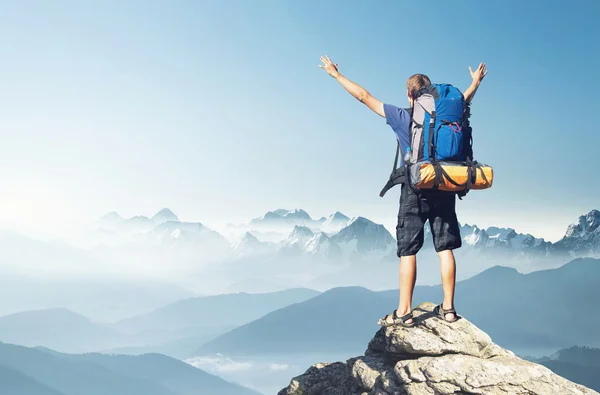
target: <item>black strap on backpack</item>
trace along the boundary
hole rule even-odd
[[[437,163],[436,151],[437,141],[437,135],[435,139],[434,138],[435,129],[436,115],[436,111],[432,111],[430,115],[429,136],[429,154],[431,159],[431,163]]]
[[[477,170],[479,169],[484,179],[487,183],[487,180],[483,171],[479,165],[474,159],[473,152],[473,144],[472,129],[470,125],[470,103],[465,102],[465,108],[463,114],[462,122],[463,144],[463,153],[466,160],[466,164],[469,166],[468,181],[466,189],[457,194],[460,200],[469,192],[473,183],[475,183],[477,175]]]
[[[465,107],[463,115],[462,123],[463,143],[463,152],[464,156],[468,162],[474,160],[473,153],[473,144],[472,129],[470,125],[470,103],[465,103]]]
[[[398,168],[398,164],[400,152],[400,142],[397,138],[397,147],[392,171],[389,179],[383,188],[380,193],[380,197],[383,197],[390,189],[396,185],[406,183],[410,184],[408,177],[409,177],[409,167],[406,162],[401,168]],[[408,129],[409,137],[409,143],[412,148],[412,135],[413,113],[413,109],[404,109],[409,111],[410,115],[409,130]]]
[[[406,166],[403,166],[400,168],[397,167],[399,158],[400,150],[400,143],[397,139],[397,146],[393,169],[389,179],[383,188],[380,193],[380,197],[383,197],[387,191],[396,185],[405,183],[406,179]]]

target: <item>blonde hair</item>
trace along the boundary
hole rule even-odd
[[[411,97],[414,98],[417,96],[419,90],[423,88],[430,87],[431,83],[430,79],[424,74],[413,74],[407,81],[406,86]]]

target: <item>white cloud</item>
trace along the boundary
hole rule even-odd
[[[269,369],[273,371],[281,371],[290,369],[288,364],[281,364],[273,363],[269,365]]]
[[[214,357],[204,356],[194,357],[186,360],[187,363],[195,367],[211,372],[215,373],[238,372],[251,370],[254,366],[255,363],[252,361],[238,362],[228,358],[218,355]]]

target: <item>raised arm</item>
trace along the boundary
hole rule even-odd
[[[372,96],[367,90],[343,76],[338,70],[337,65],[332,63],[328,56],[320,58],[323,64],[318,66],[324,69],[330,76],[334,78],[354,97],[380,116],[385,117],[384,108],[383,103]]]
[[[472,78],[472,83],[469,87],[464,93],[465,101],[468,103],[470,103],[474,97],[477,90],[483,79],[488,71],[485,63],[480,63],[479,67],[474,72],[469,66],[469,70]]]

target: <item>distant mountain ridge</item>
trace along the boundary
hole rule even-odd
[[[600,342],[593,328],[600,328],[600,317],[591,313],[600,298],[600,289],[596,284],[600,271],[600,260],[579,258],[559,268],[523,274],[512,268],[495,266],[469,279],[456,283],[456,305],[459,315],[463,315],[495,338],[502,347],[554,348],[558,349],[576,343],[600,347]],[[305,301],[282,308],[220,336],[202,346],[198,351],[200,355],[216,353],[227,355],[285,354],[297,344],[302,344],[301,351],[306,353],[323,351],[336,352],[347,350],[356,352],[377,326],[376,321],[397,304],[398,290],[375,292],[362,287],[351,286],[332,289]],[[417,286],[414,295],[415,304],[428,300],[442,300],[441,286]],[[572,325],[573,321],[583,316],[587,317],[585,326]],[[314,322],[319,322],[318,330],[314,327]]]
[[[307,212],[301,209],[288,210],[284,209],[279,209],[268,212],[261,217],[252,219],[249,224],[251,227],[264,228],[270,228],[287,227],[291,225],[309,225],[321,223],[321,220],[313,220]]]
[[[48,310],[27,311],[0,317],[0,341],[32,347],[43,345],[47,347],[70,352],[86,352],[109,347],[119,335],[106,327],[93,323],[84,317],[66,309],[46,309]]]
[[[133,235],[120,251],[110,247],[98,252],[97,259],[118,262],[125,258],[138,264],[144,270],[152,266],[159,277],[177,272],[184,275],[199,268],[218,265],[223,281],[204,284],[209,293],[248,291],[268,292],[290,287],[304,287],[322,290],[345,285],[359,285],[374,289],[388,288],[397,268],[397,245],[394,232],[390,232],[382,225],[360,216],[350,218],[339,211],[315,220],[303,209],[276,209],[246,223],[214,230],[198,222],[167,221]],[[468,278],[494,265],[512,266],[524,273],[558,267],[576,257],[600,257],[600,212],[593,210],[568,227],[565,237],[554,243],[530,234],[522,234],[511,228],[490,227],[483,229],[474,224],[461,224],[462,247],[454,252],[461,269],[456,273],[459,279]],[[438,260],[429,226],[425,224],[424,245],[419,255],[419,260],[429,262]],[[439,282],[439,274],[429,265],[426,270],[421,271],[417,281],[422,284],[434,284]],[[162,209],[160,219],[174,215],[169,209]],[[102,218],[116,220],[120,218],[117,213],[110,213]],[[262,279],[261,286],[252,286],[249,279]],[[378,279],[371,267],[379,264]],[[119,221],[125,224],[132,219]],[[137,218],[136,221],[151,222]]]
[[[189,395],[195,393],[230,395],[259,395],[256,391],[228,382],[185,363],[162,355],[125,356],[117,355],[86,354],[82,355],[66,354],[43,348],[30,348],[0,343],[0,393],[10,395],[128,395],[136,394],[153,395]],[[11,392],[7,392],[7,383],[11,384]]]
[[[151,219],[152,221],[157,224],[161,224],[165,222],[179,222],[179,218],[169,209],[168,208],[164,208],[157,212]]]
[[[547,256],[556,250],[553,244],[541,238],[535,238],[534,235],[517,233],[513,228],[504,228],[490,227],[486,229],[482,229],[474,225],[467,224],[461,227],[461,235],[465,244],[480,250],[489,249],[496,251],[501,250],[517,255],[521,254],[532,254],[538,256]]]
[[[309,299],[320,293],[309,289],[289,289],[283,291],[260,294],[237,293],[184,299],[157,309],[149,313],[122,320],[112,325],[115,330],[134,333],[146,330],[169,330],[200,326],[235,326],[252,321],[271,311]]]
[[[243,226],[245,230],[236,242],[230,244],[229,249],[239,249],[243,247],[245,256],[252,255],[254,247],[261,254],[265,253],[267,244],[260,240],[260,232],[270,230],[281,234],[280,243],[270,243],[272,253],[279,248],[292,246],[302,253],[314,254],[315,246],[325,242],[329,244],[337,244],[341,251],[346,251],[343,244],[352,241],[356,243],[354,252],[359,254],[371,251],[393,249],[394,236],[381,225],[376,224],[364,217],[350,218],[338,211],[325,218],[314,219],[303,209],[277,209],[251,220],[248,224]],[[510,228],[490,227],[486,229],[467,224],[461,225],[461,233],[465,246],[481,252],[487,250],[496,253],[543,258],[552,255],[561,255],[567,257],[600,256],[600,211],[593,210],[568,226],[564,237],[560,241],[553,243],[529,234],[521,234]],[[163,208],[151,218],[140,216],[124,219],[114,211],[100,218],[99,223],[117,223],[122,227],[129,229],[137,227],[140,232],[151,232],[155,235],[160,234],[163,239],[185,237],[193,239],[193,242],[202,242],[204,237],[210,243],[220,243],[225,247],[224,238],[214,231],[199,223],[183,223],[169,208]],[[431,234],[427,224],[425,230],[426,248],[431,246]],[[327,237],[315,236],[323,232]],[[338,247],[332,247],[337,253]],[[251,230],[257,231],[256,236]]]
[[[378,259],[390,253],[394,248],[394,238],[384,227],[363,217],[350,218],[338,211],[325,218],[314,219],[305,211],[301,209],[288,210],[280,209],[268,212],[263,216],[250,221],[241,237],[236,242],[231,243],[217,232],[199,223],[182,222],[171,210],[164,208],[150,219],[142,216],[124,219],[114,211],[104,216],[97,222],[106,226],[107,222],[112,228],[130,231],[135,228],[153,245],[171,248],[180,248],[185,245],[218,247],[222,251],[230,251],[232,256],[245,257],[269,253],[276,254],[281,250],[286,255],[316,257],[335,260],[375,253],[381,255]],[[261,241],[254,233],[260,234],[261,230],[272,230],[281,234],[279,243]]]
[[[337,233],[331,239],[341,245],[352,245],[353,251],[350,253],[363,253],[379,252],[385,255],[389,254],[395,247],[396,244],[394,239],[390,233],[383,225],[377,224],[363,217],[356,217],[349,221],[349,223]]]
[[[600,349],[588,347],[573,346],[566,349],[562,349],[550,356],[539,358],[529,358],[534,362],[544,365],[555,373],[560,375],[574,382],[584,385],[597,391],[600,391]]]
[[[153,244],[164,245],[171,247],[176,244],[179,244],[200,246],[204,244],[213,248],[217,247],[223,249],[228,249],[231,245],[224,237],[217,232],[212,230],[200,223],[190,222],[166,221],[154,227],[149,234]]]
[[[330,215],[322,224],[321,228],[324,232],[333,233],[338,232],[346,226],[351,219],[338,211],[336,212]]]
[[[3,394],[28,395],[66,395],[42,384],[30,377],[16,370],[0,365],[0,381]]]
[[[576,254],[588,254],[595,255],[600,254],[600,211],[593,210],[585,215],[580,216],[578,220],[569,226],[564,237],[560,241],[556,243],[557,247],[567,251],[570,251]]]

